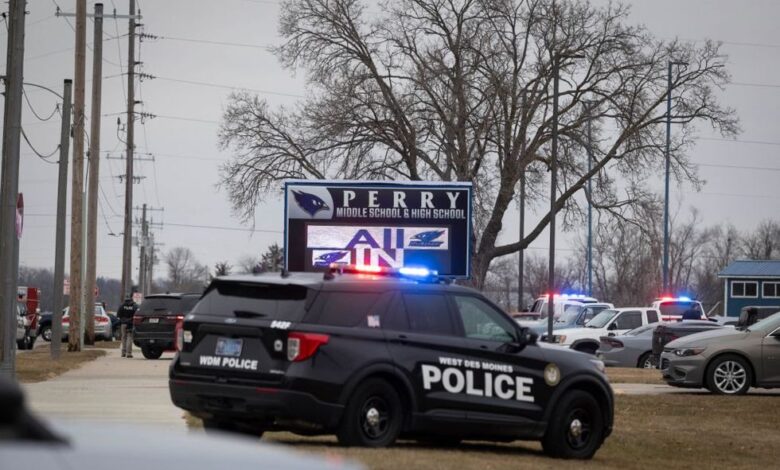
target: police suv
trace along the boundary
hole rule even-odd
[[[539,439],[548,455],[567,458],[591,458],[613,429],[613,396],[601,362],[578,352],[539,347],[534,336],[475,290],[438,281],[435,274],[414,267],[395,270],[341,267],[324,273],[289,273],[215,278],[185,321],[179,340],[180,351],[171,365],[169,387],[174,404],[203,419],[205,427],[259,436],[270,430],[285,430],[303,434],[335,434],[342,445],[378,447],[391,445],[399,437],[452,445],[464,439],[507,441]]]

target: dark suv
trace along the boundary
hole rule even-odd
[[[134,331],[133,343],[141,348],[143,356],[148,359],[159,359],[164,351],[175,351],[177,326],[180,328],[186,314],[193,308],[200,298],[202,294],[153,294],[145,297],[133,319]]]
[[[203,419],[206,428],[260,435],[269,430],[286,430],[302,434],[335,434],[342,445],[386,447],[400,437],[453,444],[463,439],[501,440],[540,440],[548,455],[571,458],[591,458],[612,430],[613,396],[600,361],[576,352],[538,346],[535,336],[475,290],[444,283],[413,269],[411,278],[394,271],[360,274],[349,268],[340,268],[338,273],[265,275],[220,278],[213,281],[185,321],[180,341],[182,348],[170,367],[170,392],[174,404]]]

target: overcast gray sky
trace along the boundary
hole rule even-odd
[[[234,264],[243,255],[256,255],[273,242],[282,243],[282,203],[274,198],[258,208],[254,234],[233,217],[225,194],[216,188],[219,164],[230,156],[217,150],[218,123],[231,87],[258,90],[273,105],[292,105],[305,92],[303,78],[290,75],[263,46],[280,42],[277,31],[280,2],[255,0],[139,0],[145,33],[161,37],[140,43],[141,71],[160,78],[139,83],[136,94],[144,103],[136,109],[159,116],[136,126],[137,152],[154,154],[155,162],[138,162],[135,173],[146,177],[136,188],[134,204],[165,208],[151,214],[155,222],[164,222],[163,228],[154,231],[163,251],[179,245],[191,248],[200,262],[213,266],[224,259]],[[691,156],[707,183],[699,194],[688,187],[673,186],[673,206],[684,212],[697,207],[704,224],[732,223],[741,229],[751,229],[764,219],[777,217],[780,138],[777,131],[780,118],[780,34],[776,22],[780,15],[780,3],[775,0],[632,0],[631,22],[644,24],[659,37],[691,40],[714,39],[723,41],[734,83],[722,95],[723,102],[737,109],[744,132],[737,142],[725,142],[705,128]],[[25,81],[61,90],[63,79],[73,77],[74,22],[53,16],[57,5],[64,11],[74,12],[75,0],[29,0],[25,49]],[[25,233],[21,243],[20,263],[28,266],[53,267],[57,166],[40,160],[23,141],[20,182],[26,205]],[[105,20],[103,83],[102,150],[114,157],[122,156],[124,145],[117,139],[116,113],[125,121],[127,42],[127,20]],[[120,278],[122,215],[124,189],[116,177],[124,172],[123,160],[101,160],[101,218],[98,230],[98,275]],[[23,125],[34,146],[43,153],[54,151],[59,140],[59,116],[41,123],[24,104]],[[28,86],[28,96],[37,113],[44,118],[52,112],[56,98]],[[517,238],[517,220],[514,210],[505,220],[505,241]],[[127,13],[127,0],[105,0],[105,12]],[[540,251],[547,245],[547,235],[542,235],[531,247]],[[91,53],[88,49],[87,77],[91,77]],[[5,51],[7,35],[1,32],[0,47]],[[92,24],[90,20],[87,38],[92,43]],[[156,276],[165,275],[160,265]],[[133,267],[137,274],[137,255]]]

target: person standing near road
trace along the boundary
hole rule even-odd
[[[121,324],[121,353],[122,357],[132,358],[133,336],[133,318],[138,308],[138,306],[131,297],[127,297],[117,313]]]

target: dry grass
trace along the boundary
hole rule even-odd
[[[722,397],[718,396],[677,394],[660,396],[616,396],[615,431],[592,461],[561,461],[544,457],[538,443],[499,444],[476,442],[466,442],[456,448],[439,448],[422,445],[412,441],[400,441],[395,447],[383,449],[342,448],[338,446],[333,437],[303,437],[287,433],[267,433],[264,440],[278,443],[306,452],[322,455],[330,460],[348,459],[360,462],[371,469],[413,468],[418,469],[477,469],[536,468],[549,469],[589,467],[602,469],[649,468],[774,468],[780,458],[780,434],[776,422],[776,413],[766,412],[778,407],[780,396]],[[200,426],[200,421],[187,415],[187,424],[195,427]]]
[[[611,383],[631,383],[654,384],[665,384],[659,370],[655,369],[625,368],[619,367],[610,367],[606,369],[606,373]]]
[[[60,359],[55,361],[50,358],[50,347],[40,347],[16,355],[16,376],[18,381],[22,383],[33,383],[48,380],[80,366],[85,363],[96,359],[106,354],[105,350],[99,348],[85,347],[81,352],[67,352],[67,346],[63,345]]]
[[[121,345],[121,342],[117,340],[113,340],[115,341],[96,341],[94,347],[104,349],[119,349]]]

